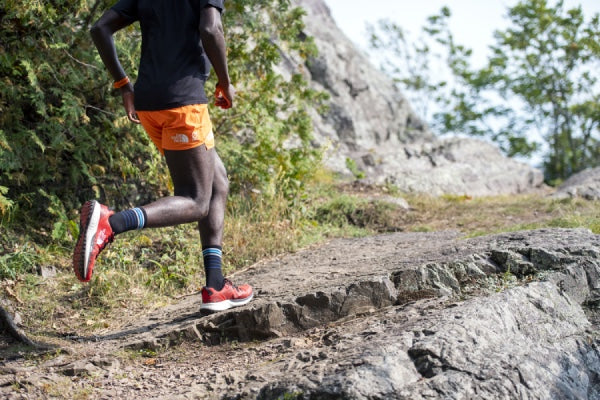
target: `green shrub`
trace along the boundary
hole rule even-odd
[[[30,244],[26,243],[25,245],[12,251],[2,254],[0,251],[0,279],[15,279],[25,273],[31,273],[36,271],[36,267],[39,263],[39,257],[34,249]]]
[[[169,192],[170,180],[161,158],[141,128],[126,121],[118,93],[112,89],[110,79],[89,36],[89,27],[112,2],[87,0],[42,2],[3,0],[0,9],[0,194],[0,213],[3,225],[28,225],[53,239],[69,238],[77,208],[88,198],[97,198],[115,208],[144,204]],[[310,145],[312,127],[306,108],[318,103],[324,96],[309,89],[299,73],[286,80],[274,72],[283,49],[304,58],[315,52],[314,44],[302,34],[302,10],[291,7],[290,0],[229,0],[224,15],[230,62],[230,72],[239,94],[234,108],[225,112],[211,108],[218,137],[217,145],[228,168],[233,192],[256,190],[268,195],[282,193],[292,202],[298,195],[320,161],[320,151]],[[114,35],[122,66],[135,79],[141,36],[136,24]],[[210,96],[214,82],[208,82],[207,91]]]
[[[135,200],[128,185],[149,186],[151,190],[157,190],[164,182],[148,165],[158,162],[158,156],[149,150],[149,141],[140,131],[123,122],[119,116],[121,98],[111,89],[109,78],[102,68],[88,33],[89,25],[99,12],[90,1],[75,1],[31,2],[4,1],[0,26],[0,75],[4,78],[0,89],[0,186],[4,188],[1,203],[5,205],[0,211],[4,216],[9,205],[17,216],[40,228],[55,229],[54,222],[67,220],[67,215],[87,198],[97,197],[120,206]],[[135,54],[138,44],[134,41],[119,40],[118,45],[121,54]],[[135,70],[133,57],[121,57],[125,68],[131,71]],[[110,2],[96,2],[103,8]],[[125,180],[123,186],[116,183]]]

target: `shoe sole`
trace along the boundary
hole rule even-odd
[[[85,202],[82,213],[80,223],[81,224],[80,229],[81,229],[76,249],[76,257],[75,262],[76,274],[79,280],[86,282],[90,280],[87,276],[88,274],[88,268],[90,261],[90,257],[96,237],[101,211],[100,205],[96,200]]]
[[[243,299],[233,300],[226,300],[219,302],[207,303],[203,303],[200,308],[201,310],[212,311],[223,311],[232,308],[242,306],[250,302],[253,298],[253,293],[248,297]]]

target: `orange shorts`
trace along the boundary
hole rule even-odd
[[[214,147],[214,135],[212,129],[212,123],[209,116],[207,104],[193,104],[172,109],[155,111],[136,111],[142,125],[150,137],[161,153],[165,150],[185,150],[205,145],[208,150]]]

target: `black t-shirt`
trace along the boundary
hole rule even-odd
[[[121,0],[111,8],[132,22],[139,21],[142,34],[142,46],[138,77],[135,84],[135,106],[137,110],[150,111],[168,109],[193,104],[206,104],[208,100],[204,90],[204,84],[208,77],[211,65],[203,49],[198,28],[199,24],[200,12],[204,7],[213,6],[223,12],[224,0]]]

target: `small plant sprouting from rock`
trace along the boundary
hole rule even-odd
[[[346,167],[353,175],[355,179],[364,179],[365,177],[365,173],[359,169],[357,164],[356,161],[350,158],[346,158],[345,163]]]
[[[279,400],[300,400],[302,397],[302,392],[289,392],[284,394],[277,399]]]

